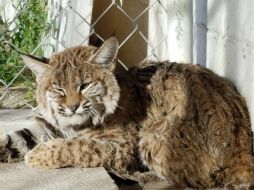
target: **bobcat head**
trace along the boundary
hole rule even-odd
[[[116,80],[113,74],[114,67],[114,63],[118,50],[118,42],[116,38],[111,37],[98,49],[92,46],[80,46],[67,49],[64,51],[56,54],[51,57],[48,65],[28,56],[23,55],[22,57],[27,66],[31,69],[36,76],[37,86],[36,99],[40,114],[52,125],[62,128],[70,126],[82,125],[89,121],[96,125],[100,124],[107,115],[114,112],[118,103],[120,90]]]

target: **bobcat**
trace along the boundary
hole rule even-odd
[[[59,168],[68,166],[89,167],[103,166],[121,174],[134,172],[145,165],[150,171],[154,171],[158,177],[168,181],[178,188],[191,187],[197,188],[226,187],[236,188],[241,187],[248,188],[253,187],[254,179],[251,124],[245,100],[239,94],[231,83],[209,70],[196,65],[166,62],[147,63],[131,68],[127,71],[118,72],[115,68],[115,60],[118,50],[118,42],[115,37],[111,37],[98,49],[92,46],[70,48],[52,56],[48,64],[43,63],[36,59],[22,55],[27,66],[35,73],[38,85],[36,95],[38,106],[38,113],[35,118],[39,126],[32,129],[23,129],[10,134],[0,133],[0,158],[2,162],[12,162],[24,159],[26,164],[31,167],[44,169]]]

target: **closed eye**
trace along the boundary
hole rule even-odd
[[[61,88],[57,88],[52,91],[59,93],[61,96],[65,96],[66,94],[66,93],[65,89]]]
[[[55,81],[52,83],[52,91],[53,91],[60,94],[61,96],[65,96],[66,94],[66,90],[63,88],[62,88],[58,85],[57,84]]]
[[[81,94],[82,92],[82,91],[87,89],[88,88],[90,83],[84,83],[80,85],[79,90]]]

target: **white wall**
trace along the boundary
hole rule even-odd
[[[57,30],[52,30],[46,43],[45,47],[45,51],[44,53],[47,58],[54,52],[58,52],[66,48],[76,46],[82,43],[84,44],[88,43],[88,37],[90,32],[90,28],[91,16],[92,12],[93,0],[71,0],[69,3],[69,0],[48,0],[48,21],[49,23],[55,20],[54,24],[56,29]]]
[[[168,45],[168,59],[171,61],[190,63],[192,62],[192,15],[192,1],[190,0],[167,0],[167,7],[168,37],[167,41]]]
[[[13,3],[17,3],[16,1],[2,0],[0,0],[0,16],[2,19],[4,23],[11,23],[13,24],[9,25],[9,29],[11,30],[15,28],[15,23],[13,22],[13,18],[14,20],[16,13],[17,15],[17,11],[13,5]]]
[[[241,1],[237,0],[219,0],[221,1],[208,0],[208,17],[207,50],[207,67],[213,70],[220,75],[232,80],[239,90],[246,99],[247,100],[247,104],[251,113],[252,128],[254,123],[254,19],[253,15],[254,5],[254,0],[245,0]]]
[[[152,46],[156,46],[160,42],[162,41],[161,45],[155,49],[155,53],[160,60],[167,60],[179,62],[184,62],[188,63],[192,62],[192,0],[161,0],[161,5],[158,3],[150,9],[149,16],[149,40],[152,44]],[[150,3],[154,1],[150,0]],[[147,50],[150,51],[151,48]]]

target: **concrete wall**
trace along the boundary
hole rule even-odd
[[[243,0],[245,1],[233,0],[229,1],[225,0],[216,1],[212,0],[208,0],[208,16],[207,25],[208,29],[207,38],[207,67],[213,70],[220,75],[226,77],[235,83],[239,90],[246,99],[251,115],[253,130],[254,128],[254,57],[254,19],[253,15],[254,5],[254,0]]]
[[[193,49],[192,42],[193,42],[192,35],[192,0],[163,0],[168,3],[167,4],[167,20],[166,20],[168,27],[168,35],[167,42],[168,46],[167,53],[167,58],[171,61],[190,63],[192,62],[192,53]]]

